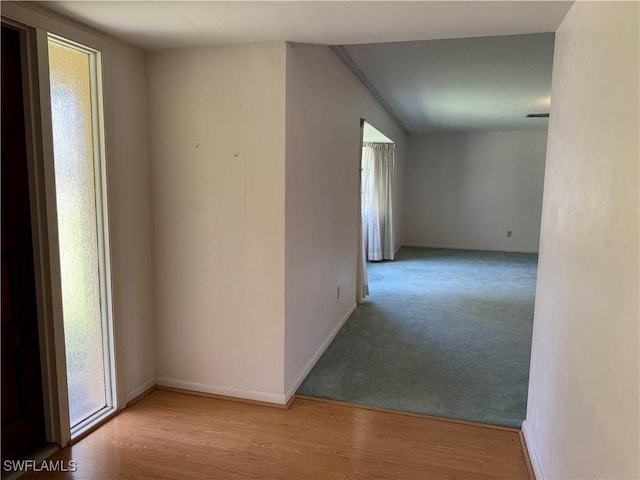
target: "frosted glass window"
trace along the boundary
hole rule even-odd
[[[96,171],[92,101],[92,54],[49,39],[50,84],[58,230],[59,238],[62,298],[69,398],[70,422],[72,427],[104,408],[107,404],[105,377],[105,354],[101,308],[101,285],[99,233],[96,190]]]

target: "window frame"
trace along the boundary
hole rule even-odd
[[[104,369],[105,406],[93,414],[76,424],[71,426],[71,435],[72,439],[112,410],[118,401],[114,398],[114,380],[111,373],[114,369],[112,359],[115,355],[112,326],[113,321],[111,295],[109,237],[106,191],[106,162],[104,138],[102,71],[102,59],[101,52],[56,34],[48,33],[47,37],[48,45],[53,43],[88,55],[90,89],[93,171],[94,178],[98,260],[100,318],[102,330]]]

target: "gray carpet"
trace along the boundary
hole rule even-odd
[[[302,384],[296,393],[404,411],[519,428],[525,416],[537,264],[537,254],[526,254],[411,248],[402,248],[394,262],[368,263],[370,295],[355,311]]]

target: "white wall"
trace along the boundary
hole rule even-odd
[[[639,239],[639,92],[638,3],[576,2],[557,31],[556,38],[547,162],[528,404],[525,426],[526,439],[535,457],[539,476],[546,478],[640,478],[639,455]]]
[[[360,150],[360,119],[364,118],[379,130],[396,142],[399,171],[398,181],[402,178],[405,136],[369,92],[328,47],[296,44],[287,44],[286,199],[286,304],[285,381],[287,396],[293,393],[355,306],[356,265]],[[395,215],[400,223],[400,201]],[[338,285],[340,289],[340,299],[336,298]]]
[[[115,137],[108,161],[111,174],[116,174],[110,186],[110,200],[112,227],[112,261],[115,277],[116,318],[121,326],[126,395],[128,401],[153,385],[155,369],[153,301],[152,280],[153,274],[151,253],[150,174],[147,147],[147,130],[146,65],[144,55],[139,49],[111,40],[111,66],[110,71],[112,96],[110,106]]]
[[[149,120],[154,234],[156,337],[156,374],[158,384],[274,402],[283,402],[284,328],[285,43],[270,43],[171,50],[148,54]]]
[[[538,252],[546,144],[546,131],[505,131],[501,132],[469,132],[413,134],[408,137],[408,152],[405,173],[403,235],[404,245],[485,250]],[[512,237],[506,236],[510,229]]]

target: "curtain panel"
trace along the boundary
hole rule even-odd
[[[363,143],[362,170],[362,230],[364,250],[367,260],[373,261],[388,260],[393,260],[395,253],[393,207],[395,193],[395,144],[387,143]]]

